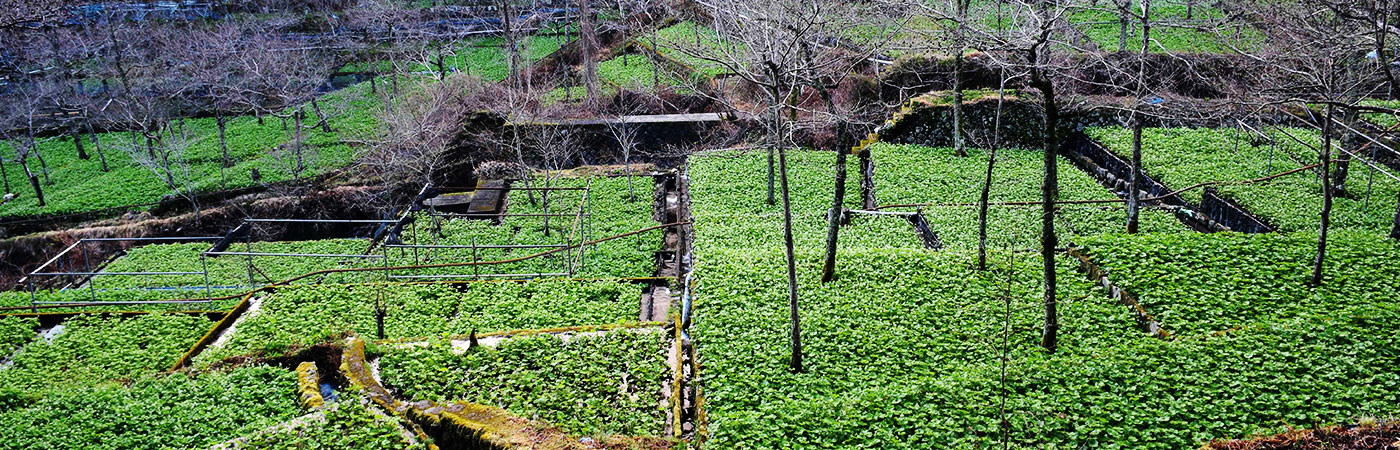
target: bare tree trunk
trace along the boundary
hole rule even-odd
[[[787,267],[788,289],[788,297],[790,309],[791,335],[791,350],[790,369],[795,372],[800,372],[804,371],[802,362],[803,356],[800,335],[800,321],[795,263],[795,256],[789,188],[786,159],[786,151],[779,146],[778,154],[781,176],[782,193],[784,216],[784,238]]]
[[[1392,99],[1400,98],[1400,87],[1397,83],[1397,78],[1394,74],[1386,50],[1386,38],[1389,34],[1390,26],[1389,22],[1390,14],[1389,0],[1379,0],[1376,10],[1379,22],[1375,36],[1375,51],[1377,55],[1377,61],[1381,66],[1388,87],[1387,98]]]
[[[216,123],[218,131],[218,135],[222,156],[222,162],[220,166],[221,179],[221,183],[227,184],[227,168],[232,166],[226,139],[226,122],[224,117],[220,111],[216,111]]]
[[[3,155],[0,155],[0,179],[3,179],[3,182],[5,193],[8,194],[12,192],[12,189],[10,181],[8,178],[8,174],[4,166],[4,159]]]
[[[978,226],[978,270],[987,270],[987,232],[990,190],[992,184],[997,152],[1000,146],[1000,128],[1004,103],[1006,78],[1003,70],[999,72],[999,79],[998,100],[994,122],[993,139],[991,147],[988,152],[987,167],[982,188],[979,197]]]
[[[98,154],[102,170],[104,173],[109,171],[109,167],[104,153],[102,149],[100,140],[98,135],[93,128],[90,123],[86,125],[88,132],[96,153]]]
[[[1139,232],[1140,193],[1139,186],[1139,175],[1141,171],[1142,137],[1142,120],[1134,110],[1132,120],[1132,140],[1131,163],[1128,186],[1127,211],[1127,233],[1134,234]]]
[[[964,148],[962,114],[963,116],[963,102],[962,73],[963,59],[961,47],[954,59],[953,96],[953,113],[952,138],[955,155],[960,157],[967,156],[966,148]]]
[[[957,9],[956,13],[957,19],[955,34],[956,45],[953,69],[953,117],[952,138],[955,155],[960,157],[967,156],[967,152],[965,148],[963,134],[963,116],[964,112],[963,99],[963,72],[965,45],[964,38],[965,0],[956,0]]]
[[[1392,229],[1390,233],[1390,238],[1396,240],[1400,240],[1400,194],[1397,194],[1397,201],[1396,212],[1393,221],[1392,225]]]
[[[49,176],[49,172],[47,169],[46,161],[36,144],[32,136],[29,139],[30,150],[36,157],[39,160],[44,181],[44,184],[51,185],[53,184]]]
[[[1045,169],[1042,187],[1041,247],[1040,251],[1043,262],[1044,292],[1044,327],[1041,346],[1051,353],[1055,353],[1058,345],[1058,325],[1055,259],[1055,252],[1059,242],[1054,228],[1055,202],[1058,196],[1057,161],[1058,139],[1058,109],[1052,82],[1044,77],[1041,68],[1032,68],[1032,85],[1042,93],[1043,98],[1045,121],[1043,134],[1044,164]],[[1031,62],[1036,65],[1036,59],[1033,55]]]
[[[80,160],[89,160],[91,155],[88,155],[83,144],[81,136],[77,128],[76,127],[70,130],[70,135],[73,141],[77,155]]]
[[[508,0],[501,0],[499,9],[501,14],[503,28],[502,30],[506,43],[508,57],[507,61],[508,65],[508,78],[512,80],[512,86],[518,86],[518,78],[521,68],[521,62],[519,53],[518,38],[512,24],[511,2]]]
[[[821,281],[825,283],[834,280],[835,276],[836,255],[840,223],[843,213],[843,207],[847,176],[847,151],[839,143],[836,152],[836,172],[833,205],[829,212],[825,259],[823,265]],[[847,142],[843,139],[839,139],[842,144]]]
[[[318,103],[317,99],[313,96],[310,101],[313,111],[316,116],[318,121],[318,125],[321,129],[323,133],[331,133],[332,131],[328,123],[328,119],[323,115]]]
[[[779,146],[780,134],[778,125],[781,121],[781,115],[776,105],[781,101],[778,95],[776,85],[772,90],[774,106],[773,106],[771,127],[770,132],[770,145],[767,156],[767,195],[766,202],[769,206],[775,204],[775,148]]]
[[[550,237],[550,215],[550,191],[548,190],[551,186],[552,182],[551,176],[547,171],[545,178],[545,190],[541,192],[542,204],[542,208],[544,215],[544,237]],[[581,245],[580,250],[582,251],[583,247]]]
[[[632,173],[630,163],[630,155],[631,145],[627,145],[623,147],[624,153],[624,167],[628,182],[628,202],[634,202],[635,198]]]
[[[1135,102],[1131,116],[1133,137],[1127,206],[1127,233],[1132,234],[1138,233],[1141,197],[1140,190],[1143,119],[1140,109],[1146,92],[1145,83],[1145,62],[1148,55],[1150,42],[1150,0],[1141,0],[1141,14],[1142,38],[1137,71]]]
[[[445,60],[445,56],[440,48],[436,55],[435,63],[438,69],[439,75],[439,82],[440,84],[444,83],[447,76],[447,73],[444,58]]]
[[[877,208],[874,181],[873,182],[874,162],[869,148],[862,150],[858,155],[861,173],[861,185],[862,209],[871,210]]]
[[[816,66],[811,54],[810,46],[805,41],[802,45],[803,56],[807,64],[812,87],[817,90],[828,111],[836,120],[835,140],[836,166],[833,204],[828,214],[828,225],[825,257],[822,270],[821,283],[826,283],[834,280],[839,230],[843,214],[844,197],[846,192],[848,150],[851,146],[848,122],[841,118],[828,86],[815,69],[809,69]]]
[[[26,158],[20,158],[20,163],[26,174],[31,186],[35,193],[38,204],[41,207],[46,206],[46,204],[42,189],[38,178],[31,170],[27,163]]]
[[[590,8],[589,0],[579,0],[580,12],[580,34],[583,56],[583,79],[587,93],[587,98],[591,101],[596,99],[598,95],[597,62],[596,63],[598,48],[596,32],[594,25],[593,14]]]
[[[1350,165],[1353,158],[1349,153],[1341,152],[1338,156],[1339,160],[1333,174],[1332,184],[1334,195],[1346,195],[1346,184],[1349,174]],[[1340,139],[1339,145],[1344,149],[1354,149],[1359,147],[1360,138],[1354,133],[1344,133]],[[1345,123],[1355,123],[1357,119],[1356,112],[1349,108],[1343,111],[1344,116],[1342,120]]]
[[[160,153],[161,161],[163,173],[167,187],[179,193],[178,188],[175,182],[169,159],[170,151],[162,141],[158,133],[155,138],[157,146],[161,148]]]
[[[660,89],[659,73],[660,59],[656,56],[657,48],[657,37],[659,30],[659,26],[654,24],[653,23],[651,35],[650,33],[652,54],[647,55],[652,62],[652,89]]]
[[[1325,121],[1322,130],[1321,168],[1323,192],[1323,206],[1320,216],[1320,225],[1318,242],[1310,285],[1314,287],[1321,286],[1327,239],[1330,222],[1330,215],[1333,202],[1333,190],[1330,175],[1330,160],[1331,134],[1333,114],[1333,106],[1329,104],[1327,108]]]
[[[1129,11],[1131,7],[1131,0],[1115,0],[1115,5],[1118,10],[1119,33],[1118,40],[1118,52],[1124,52],[1127,50],[1130,21],[1131,17]]]
[[[304,168],[304,164],[302,134],[303,111],[299,108],[293,112],[294,128],[295,126],[294,135],[293,146],[296,159],[295,173],[294,178],[299,179]]]

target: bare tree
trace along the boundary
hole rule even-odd
[[[43,114],[41,107],[45,102],[41,83],[20,84],[14,88],[14,97],[3,105],[4,121],[0,125],[0,131],[5,134],[4,138],[8,140],[15,154],[15,160],[22,168],[40,207],[47,205],[42,186],[48,182],[41,183],[38,175],[31,167],[29,159],[32,155],[40,160],[42,171],[47,179],[47,170],[37,146],[35,137],[39,130],[36,123]]]
[[[618,144],[623,156],[623,164],[628,184],[628,202],[635,201],[635,197],[632,172],[631,157],[639,144],[638,125],[627,120],[629,116],[642,112],[641,105],[636,102],[628,102],[622,111],[610,115],[607,121],[608,130]]]
[[[404,183],[419,185],[436,182],[435,175],[442,169],[461,124],[470,112],[465,97],[482,89],[478,80],[464,75],[453,75],[440,82],[421,82],[409,89],[407,97],[393,102],[390,108],[379,115],[379,125],[372,146],[362,155],[361,160],[377,178],[388,184]]]
[[[1132,140],[1131,160],[1128,187],[1127,210],[1127,233],[1132,234],[1139,232],[1139,215],[1141,198],[1140,191],[1140,183],[1142,167],[1142,143],[1143,119],[1141,110],[1146,94],[1146,60],[1148,56],[1151,41],[1150,34],[1150,8],[1151,0],[1140,0],[1141,8],[1139,17],[1141,25],[1141,45],[1137,64],[1136,83],[1133,108],[1131,112]]]
[[[138,145],[122,144],[117,146],[140,166],[147,169],[164,182],[166,188],[170,190],[172,195],[182,197],[191,203],[197,218],[201,213],[196,190],[196,178],[193,174],[190,162],[185,158],[191,139],[182,132],[174,128],[169,121],[158,122],[160,128],[142,131],[153,145],[146,149]],[[149,151],[153,147],[154,155]]]
[[[955,155],[966,156],[967,152],[964,146],[964,104],[964,56],[967,50],[967,34],[965,28],[968,24],[968,9],[972,0],[950,0],[953,4],[953,15],[956,21],[952,24],[954,45],[953,88],[953,100],[952,137]]]
[[[590,0],[579,0],[579,10],[580,40],[583,64],[583,79],[587,93],[588,100],[593,101],[597,99],[598,91],[597,61],[599,49],[595,19],[595,13],[590,7]]]
[[[1060,117],[1060,101],[1057,95],[1056,82],[1070,77],[1066,49],[1075,49],[1067,25],[1071,5],[1055,2],[1044,2],[1033,0],[1018,0],[1008,3],[1013,10],[1008,17],[1013,24],[1002,30],[975,30],[993,51],[988,53],[990,63],[1014,72],[1023,71],[1028,75],[1028,86],[1039,93],[1044,121],[1041,134],[1044,169],[1041,190],[1041,220],[1040,253],[1042,261],[1044,321],[1041,344],[1045,350],[1052,353],[1057,350],[1059,328],[1055,253],[1059,243],[1054,224],[1055,204],[1058,198],[1058,165]]]
[[[751,89],[757,98],[751,102],[741,102],[726,96],[713,97],[738,114],[763,125],[766,130],[769,156],[769,175],[768,204],[774,204],[773,176],[775,171],[780,185],[784,222],[784,246],[787,262],[788,299],[790,316],[791,371],[803,371],[800,321],[787,162],[787,151],[793,144],[793,135],[808,122],[798,119],[802,115],[809,115],[811,111],[798,103],[799,96],[806,88],[818,85],[826,87],[830,80],[828,70],[838,67],[852,68],[851,60],[862,61],[870,49],[854,51],[825,43],[852,27],[856,16],[839,4],[790,0],[725,0],[704,3],[700,5],[713,20],[712,24],[720,37],[717,45],[678,41],[662,42],[689,56],[715,65],[734,75],[745,89]],[[775,155],[777,164],[776,172],[772,163]]]
[[[201,104],[213,113],[217,130],[217,136],[221,152],[220,174],[222,183],[226,185],[228,180],[227,169],[235,165],[230,154],[227,137],[228,112],[245,103],[241,98],[251,81],[241,76],[238,58],[227,57],[238,52],[238,43],[244,28],[237,25],[222,24],[207,32],[191,36],[189,45],[193,54],[189,63],[180,67],[196,88],[190,90],[192,103]]]
[[[329,56],[319,49],[302,47],[282,48],[277,42],[262,38],[251,38],[238,54],[239,68],[252,83],[248,84],[243,95],[237,97],[245,106],[279,118],[292,120],[292,139],[288,144],[293,176],[300,179],[307,166],[307,159],[316,155],[307,155],[304,150],[303,131],[311,127],[321,128],[323,132],[329,132],[328,117],[315,99],[319,89],[324,86],[328,77]],[[310,126],[304,125],[306,117],[304,103],[309,103],[318,120]]]
[[[1267,39],[1256,49],[1235,48],[1244,56],[1258,62],[1263,101],[1274,104],[1291,104],[1307,108],[1309,104],[1325,104],[1326,112],[1315,118],[1321,131],[1321,144],[1316,148],[1320,162],[1318,175],[1323,186],[1318,238],[1310,284],[1316,286],[1322,283],[1335,186],[1332,182],[1333,112],[1337,107],[1353,112],[1362,98],[1369,93],[1385,90],[1390,82],[1378,87],[1374,82],[1384,70],[1365,60],[1366,51],[1376,48],[1365,38],[1372,36],[1379,20],[1366,14],[1366,3],[1349,0],[1302,0],[1297,2],[1279,3],[1262,0],[1249,0],[1239,5],[1244,17],[1256,28],[1265,32]]]
[[[1001,132],[1007,82],[1008,78],[1004,68],[999,68],[998,73],[999,81],[997,102],[991,140],[988,147],[987,164],[983,182],[979,197],[978,222],[978,260],[977,265],[979,270],[987,270],[988,215],[990,203],[990,194],[997,157],[997,153],[1001,147]]]
[[[543,183],[546,190],[541,191],[541,205],[544,215],[544,233],[546,237],[550,236],[551,195],[549,190],[578,155],[578,149],[575,136],[578,131],[566,126],[557,126],[542,125],[529,127],[533,146],[543,166]]]

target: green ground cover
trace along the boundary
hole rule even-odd
[[[653,83],[653,74],[655,66],[649,58],[644,55],[634,54],[620,55],[599,63],[598,68],[599,78],[603,81],[623,89],[648,91],[657,89],[661,86],[676,88],[682,92],[688,91],[686,82],[676,77],[664,67],[656,71],[660,82],[659,86]]]
[[[17,317],[0,317],[0,359],[7,359],[14,350],[26,344],[34,339],[36,330],[39,325],[37,319]]]
[[[780,197],[773,205],[766,204],[766,152],[713,152],[690,158],[692,212],[696,219],[695,238],[697,247],[778,248],[783,247],[782,208]],[[835,153],[816,151],[789,151],[788,156],[789,180],[794,226],[794,241],[799,248],[817,248],[825,242],[827,223],[825,216],[833,199],[831,191],[835,175]],[[856,216],[842,229],[839,241],[842,248],[873,246],[915,248],[922,246],[911,226],[904,220],[893,217]],[[858,167],[854,157],[849,159],[845,207],[856,209],[860,207]]]
[[[202,272],[207,263],[210,284],[217,287],[242,288],[249,286],[247,258],[242,256],[209,256],[202,263],[200,255],[212,246],[212,241],[183,244],[155,244],[133,248],[103,268],[103,272]],[[382,265],[380,260],[369,261],[350,258],[313,258],[282,256],[259,256],[252,259],[255,266],[254,281],[258,285],[281,281],[313,271],[345,267],[358,267]],[[355,255],[364,254],[370,242],[364,239],[327,239],[310,241],[252,242],[252,251],[262,253],[299,253]],[[97,278],[95,286],[104,289],[120,289],[175,286],[186,286],[195,290],[194,294],[203,296],[204,275],[171,275],[139,276],[111,275]],[[368,274],[333,275],[331,281],[345,282],[371,278]],[[241,242],[235,242],[225,251],[234,252],[247,252],[249,247]]]
[[[250,286],[246,256],[210,256],[202,262],[199,255],[211,247],[209,242],[144,245],[131,249],[101,269],[105,272],[202,272],[207,266],[211,288],[206,294],[204,275],[100,276],[90,283],[64,290],[38,290],[34,300],[56,302],[107,301],[141,301],[230,296],[247,292]],[[396,270],[392,275],[457,275],[464,279],[480,274],[572,273],[577,278],[612,278],[652,276],[654,269],[654,253],[661,245],[662,230],[656,230],[588,246],[581,268],[577,250],[505,264],[422,269]],[[581,235],[575,217],[583,200],[582,191],[559,191],[551,193],[549,212],[567,216],[550,218],[547,237],[543,217],[508,217],[501,226],[482,220],[445,219],[438,223],[425,215],[415,229],[405,231],[404,242],[445,245],[560,245],[578,242]],[[591,179],[589,202],[588,239],[596,239],[659,225],[651,218],[653,183],[649,177],[633,177],[635,197],[629,200],[627,177],[600,177]],[[255,256],[254,285],[262,286],[324,269],[383,267],[384,259]],[[363,255],[370,242],[364,239],[327,239],[310,241],[253,242],[253,252]],[[373,254],[387,257],[390,266],[472,262],[474,253],[469,249],[391,249]],[[382,270],[323,274],[298,280],[297,284],[384,282]],[[514,249],[477,249],[476,261],[508,260],[547,251],[553,248],[518,248]],[[207,305],[142,305],[138,307],[104,306],[111,310],[226,309],[238,301],[232,298]],[[536,214],[545,212],[543,198],[531,204],[525,191],[511,192],[511,213]],[[29,306],[31,298],[26,290],[0,292],[0,307]],[[552,181],[553,186],[580,187],[589,185],[590,179],[565,178]],[[247,252],[245,243],[235,242],[227,251]]]
[[[1086,281],[1069,258],[1059,259],[1060,348],[1053,356],[1039,349],[1041,261],[1032,252],[992,250],[990,272],[974,271],[975,254],[961,247],[939,252],[867,245],[842,246],[836,282],[818,284],[822,248],[799,227],[797,265],[805,373],[788,371],[788,313],[783,254],[773,238],[731,238],[706,227],[716,217],[744,217],[757,228],[781,229],[781,216],[765,212],[761,175],[747,184],[723,168],[735,165],[735,173],[761,174],[761,159],[694,157],[691,164],[696,230],[696,315],[693,332],[704,363],[702,377],[712,445],[728,448],[986,448],[1002,445],[1002,404],[1011,448],[1194,448],[1206,440],[1281,432],[1289,426],[1346,423],[1358,417],[1393,415],[1400,378],[1390,367],[1400,351],[1400,342],[1387,331],[1400,325],[1400,311],[1386,293],[1395,291],[1395,244],[1357,233],[1337,233],[1324,288],[1314,291],[1301,286],[1315,235],[1238,236],[1172,232],[1125,236],[1107,233],[1118,225],[1067,237],[1104,264],[1113,280],[1134,293],[1180,337],[1167,342],[1140,332],[1127,310]],[[907,150],[908,160],[876,156],[881,197],[915,196],[924,201],[959,201],[980,186],[981,164]],[[1009,184],[993,188],[993,200],[1036,194],[1039,156],[1007,156],[998,177]],[[1109,194],[1082,175],[1062,174],[1063,198],[1106,198]],[[822,208],[820,191],[805,191],[800,174],[794,177],[794,205]]]
[[[1317,242],[1315,233],[1301,233],[1174,235],[1149,234],[1140,236],[1106,235],[1076,241],[1095,262],[1106,269],[1111,280],[1138,296],[1144,307],[1172,333],[1195,335],[1266,322],[1282,321],[1296,316],[1367,305],[1397,305],[1393,293],[1400,292],[1400,245],[1366,233],[1344,232],[1330,234],[1322,287],[1308,288]]]
[[[1263,35],[1252,27],[1225,25],[1226,12],[1204,4],[1198,4],[1193,8],[1191,19],[1187,19],[1187,6],[1183,3],[1153,2],[1151,10],[1152,30],[1150,51],[1156,53],[1231,53],[1233,48],[1247,48],[1263,39]],[[1079,25],[1082,32],[1101,49],[1107,51],[1119,51],[1119,15],[1111,3],[1101,3],[1098,8],[1078,10],[1070,15],[1070,21]],[[1136,52],[1141,48],[1140,23],[1134,18],[1128,28],[1127,51]],[[1139,14],[1140,4],[1133,3],[1132,10],[1134,14]],[[1216,27],[1220,29],[1220,33],[1215,32]]]
[[[632,177],[632,195],[629,196],[628,179],[624,177],[594,177],[590,178],[560,178],[548,182],[553,187],[590,187],[586,205],[582,191],[550,191],[548,213],[565,215],[548,219],[549,236],[545,236],[546,220],[542,217],[506,217],[500,225],[491,225],[489,221],[453,219],[442,220],[440,234],[435,236],[437,224],[426,218],[419,223],[416,237],[410,233],[404,240],[413,243],[447,245],[553,245],[576,244],[583,235],[576,219],[581,207],[588,213],[587,240],[594,240],[660,225],[652,219],[654,183],[650,177]],[[654,271],[654,252],[661,246],[662,229],[588,246],[581,271],[578,267],[578,250],[518,262],[482,266],[475,272],[470,266],[415,271],[416,274],[528,273],[558,273],[573,268],[575,277],[609,278],[650,276]],[[509,194],[509,214],[544,214],[546,207],[541,191],[535,192],[535,201],[531,203],[529,191],[515,190]],[[475,252],[478,262],[512,259],[551,250],[547,248],[479,249]],[[426,263],[469,262],[473,257],[471,249],[440,249],[429,253],[421,251],[418,261]],[[410,265],[411,252],[403,252],[394,261]],[[542,180],[533,186],[544,187]]]
[[[722,54],[727,51],[727,45],[714,29],[690,21],[683,21],[656,32],[656,52],[687,67],[694,73],[710,78],[728,73],[727,69],[716,63],[696,56],[695,52],[703,52]],[[637,37],[638,42],[651,46],[651,35]]]
[[[267,367],[249,367],[222,373],[212,373],[193,376],[182,374],[138,379],[129,385],[111,384],[56,390],[42,397],[7,386],[0,388],[0,449],[50,449],[54,448],[123,449],[203,448],[258,430],[300,414],[295,395],[296,375],[291,371]]]
[[[156,202],[173,193],[161,175],[139,165],[122,147],[133,148],[132,136],[125,132],[98,133],[110,171],[104,172],[95,148],[88,135],[82,136],[91,159],[80,160],[69,136],[38,139],[36,147],[47,163],[49,175],[45,181],[37,157],[31,156],[29,163],[35,174],[40,176],[47,205],[41,208],[17,161],[11,142],[0,142],[0,156],[5,159],[5,172],[19,198],[0,206],[0,217],[11,217],[76,213],[98,209]],[[294,158],[289,147],[292,131],[283,131],[280,118],[265,117],[261,125],[252,115],[228,119],[226,130],[230,159],[236,164],[221,173],[222,154],[214,118],[185,119],[182,160],[189,173],[176,179],[177,185],[191,184],[197,193],[257,185],[251,178],[253,170],[259,170],[262,184],[294,179]],[[319,101],[325,111],[345,105],[345,112],[330,119],[331,133],[324,133],[319,128],[303,130],[304,156],[308,167],[300,174],[305,178],[329,172],[351,163],[356,150],[342,139],[369,133],[376,125],[377,98],[370,95],[368,83],[362,83],[326,95]],[[315,121],[315,115],[307,108],[308,121]],[[137,145],[144,150],[144,140],[139,138]],[[177,170],[182,164],[178,162],[173,165]]]
[[[838,280],[824,285],[817,284],[821,252],[809,251],[798,254],[805,373],[791,373],[787,368],[788,309],[781,251],[697,248],[699,286],[694,333],[704,363],[705,403],[713,435],[709,444],[729,448],[796,448],[814,446],[837,448],[972,448],[997,442],[994,390],[1006,313],[1011,317],[1009,351],[1013,367],[1044,357],[1037,348],[1040,313],[1039,260],[1032,255],[992,254],[992,271],[971,271],[972,255],[964,251],[932,252],[913,250],[860,249],[841,252]],[[1096,348],[1149,338],[1135,328],[1126,310],[1107,299],[1061,261],[1061,354],[1090,358]],[[1013,402],[1018,427],[1040,413]]]
[[[152,301],[194,298],[207,298],[202,282],[197,286],[180,286],[170,289],[123,289],[101,290],[95,292],[96,301],[108,301],[117,302]],[[204,303],[178,304],[106,305],[75,308],[45,308],[38,311],[47,313],[58,312],[83,312],[168,311],[209,310],[225,310],[233,306],[238,299],[230,299]],[[32,299],[41,302],[56,302],[65,303],[94,301],[94,293],[85,288],[58,290],[37,290]],[[26,307],[23,311],[9,310],[0,313],[30,312],[27,308],[31,306],[31,294],[22,286],[20,290],[0,292],[0,307]],[[209,292],[215,297],[231,296],[244,293],[246,289],[213,289]]]
[[[443,55],[443,64],[447,72],[461,72],[493,82],[500,82],[506,78],[509,71],[504,37],[484,37],[452,42],[452,47],[436,49]],[[566,36],[543,34],[527,36],[521,39],[521,59],[523,64],[530,64],[540,60],[559,49],[566,41]],[[439,70],[434,50],[425,50],[426,57],[422,57],[397,61],[407,73],[435,72]],[[381,60],[367,63],[363,62],[347,64],[340,72],[359,72],[394,73],[395,61]],[[439,43],[438,46],[448,45]]]
[[[1262,144],[1254,147],[1250,134],[1232,129],[1145,129],[1143,139],[1143,170],[1172,189],[1179,189],[1202,182],[1251,180],[1313,164],[1318,160],[1318,154],[1279,132],[1273,136],[1279,145]],[[1262,183],[1224,185],[1216,186],[1222,195],[1242,205],[1245,209],[1285,232],[1317,230],[1322,206],[1321,184],[1316,171],[1307,170]],[[1396,198],[1400,185],[1383,174],[1367,175],[1371,169],[1360,163],[1351,164],[1344,191],[1334,199],[1330,222],[1334,230],[1388,230],[1395,210],[1387,205]],[[1124,128],[1092,128],[1087,130],[1091,137],[1120,155],[1128,154],[1131,147],[1131,131]],[[1319,144],[1318,133],[1290,128],[1289,133],[1315,147]],[[1199,202],[1200,190],[1181,194],[1190,201]],[[1369,203],[1366,196],[1368,186],[1372,190]]]
[[[947,248],[975,248],[977,244],[977,208],[986,162],[985,152],[972,148],[968,157],[953,156],[951,149],[903,145],[878,144],[872,147],[876,168],[876,194],[881,204],[943,203],[969,206],[930,206],[921,209]],[[781,204],[766,205],[766,155],[762,153],[727,153],[717,153],[691,159],[693,211],[697,219],[696,231],[697,247],[713,240],[715,245],[738,248],[739,244],[782,247]],[[794,238],[798,248],[822,248],[826,234],[825,212],[831,205],[835,155],[829,152],[789,151],[789,172],[794,218]],[[1007,150],[1000,152],[990,200],[994,202],[1033,201],[1040,199],[1041,157],[1034,151]],[[908,222],[896,217],[857,216],[841,230],[840,248],[885,247],[917,248],[922,245]],[[1038,240],[1039,205],[1022,206],[993,206],[989,212],[989,247],[1033,248]],[[1101,234],[1121,229],[1125,221],[1124,205],[1068,205],[1058,208],[1057,229],[1068,236]],[[1060,163],[1061,200],[1114,199],[1114,195],[1063,158]],[[1183,232],[1189,230],[1168,213],[1151,209],[1141,212],[1142,230]],[[845,207],[861,209],[857,158],[849,158]],[[915,211],[912,207],[892,211]]]
[[[509,339],[495,347],[476,349],[461,355],[455,354],[445,341],[437,341],[429,346],[387,350],[380,362],[385,385],[409,398],[442,401],[458,400],[498,406],[513,414],[557,425],[567,433],[592,436],[621,435],[661,435],[665,415],[661,395],[663,382],[670,373],[666,360],[667,335],[659,330],[622,330],[595,336],[576,336],[565,340],[549,334]]]
[[[412,445],[403,437],[405,432],[394,418],[381,412],[377,413],[363,395],[356,392],[338,391],[340,399],[326,409],[323,418],[310,419],[296,426],[271,432],[258,433],[227,448],[234,449],[290,450],[388,450],[425,449],[424,444]]]
[[[877,171],[877,195],[882,204],[936,203],[959,205],[925,208],[925,215],[946,244],[974,249],[977,244],[977,206],[986,170],[986,151],[970,148],[966,157],[955,156],[951,149],[904,145],[877,144],[871,148]],[[1009,149],[998,152],[989,202],[1039,202],[1044,169],[1043,154],[1037,151]],[[1040,205],[1030,205],[990,207],[988,222],[989,248],[1037,248],[1039,240]],[[1102,205],[1061,205],[1056,208],[1056,228],[1062,239],[1122,231],[1126,226],[1126,206],[1122,202]],[[1058,161],[1059,200],[1086,200],[1115,199],[1119,198],[1063,157]],[[1138,217],[1142,231],[1185,232],[1190,231],[1168,212],[1145,208]]]
[[[1362,113],[1361,117],[1375,124],[1384,128],[1389,128],[1395,126],[1400,120],[1394,114],[1374,113]],[[1364,100],[1360,102],[1361,105],[1395,109],[1400,107],[1400,100]]]
[[[77,316],[63,322],[64,330],[51,340],[36,340],[13,357],[12,365],[0,371],[0,385],[35,392],[98,385],[139,379],[167,369],[200,337],[213,325],[203,315],[167,314],[158,313],[125,318],[106,317],[94,315]]]
[[[518,329],[533,329],[613,323],[636,320],[640,286],[628,283],[597,282],[535,281],[531,282],[495,282],[473,283],[456,286],[443,284],[401,285],[339,285],[286,287],[263,299],[261,309],[243,319],[237,331],[224,347],[200,354],[199,361],[216,361],[225,357],[256,353],[277,354],[294,347],[314,344],[348,334],[373,338],[378,334],[374,308],[382,293],[385,307],[385,337],[392,339],[467,334],[474,329],[480,333]]]

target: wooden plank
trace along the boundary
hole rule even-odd
[[[507,183],[503,180],[493,180],[489,181],[483,180],[478,183],[478,188],[489,188],[476,191],[472,197],[468,209],[469,212],[475,214],[487,214],[500,213],[504,197],[509,191],[504,189]]]
[[[694,113],[690,114],[668,114],[623,116],[615,118],[594,118],[561,120],[552,124],[577,126],[584,125],[605,125],[617,123],[640,124],[665,123],[687,123],[716,122],[728,120],[728,116],[720,113]],[[546,125],[551,123],[529,123],[528,125]]]

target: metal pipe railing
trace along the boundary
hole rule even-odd
[[[284,257],[302,257],[325,258],[348,258],[377,259],[383,257],[379,255],[353,254],[323,254],[301,253],[275,253],[253,252],[204,252],[203,255],[226,256],[261,256]]]
[[[517,273],[495,274],[440,274],[418,275],[391,275],[387,278],[394,279],[444,279],[467,278],[525,278],[558,277],[570,275],[567,273],[560,272],[556,273]]]
[[[396,223],[398,219],[370,219],[366,220],[332,219],[258,219],[251,218],[243,220],[244,222],[257,223],[334,223],[353,224],[357,223],[366,224],[373,224]]]
[[[540,248],[561,248],[567,246],[562,244],[521,244],[499,245],[464,245],[410,244],[389,244],[384,247],[393,248],[411,248],[434,249],[517,249]]]

